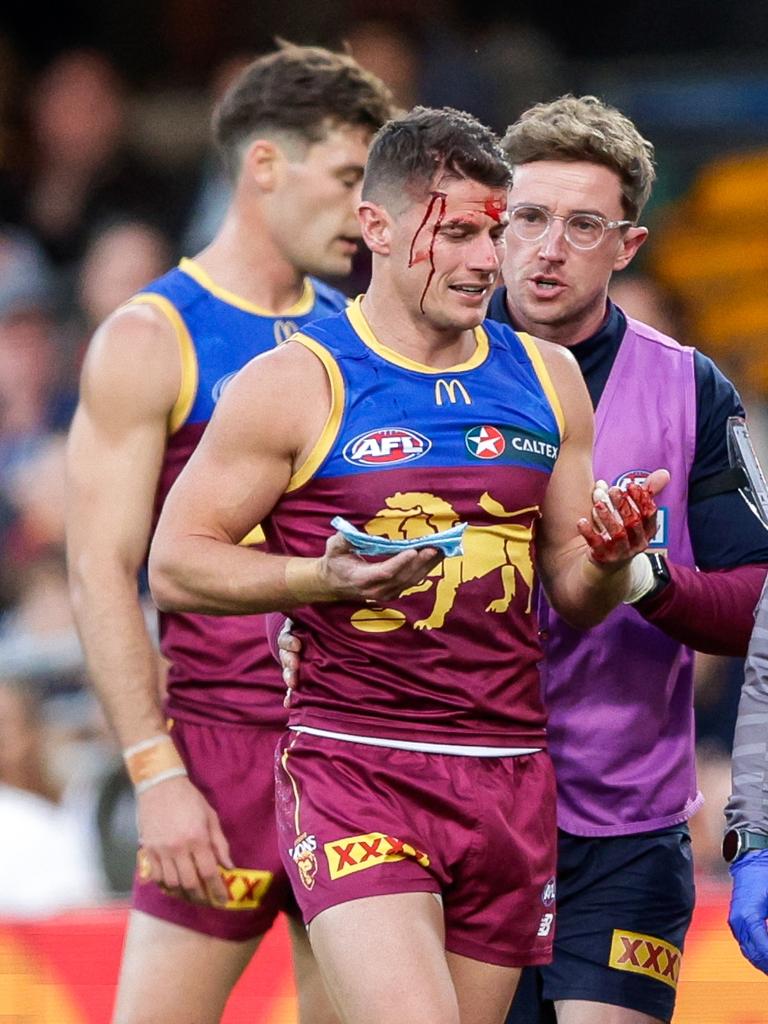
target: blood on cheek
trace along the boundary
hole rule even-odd
[[[408,266],[412,267],[428,258],[430,266],[429,273],[420,300],[420,311],[424,314],[424,300],[435,272],[434,255],[435,241],[445,215],[447,195],[443,192],[430,192],[430,199],[423,218],[413,237],[410,248]],[[433,225],[429,244],[427,249],[416,252],[416,245],[418,238],[437,205],[437,214]]]
[[[434,253],[437,236],[446,215],[447,194],[440,191],[432,191],[423,217],[413,237],[409,252],[408,268],[429,260],[430,270],[420,300],[420,311],[424,313],[424,300],[435,273]],[[482,204],[482,212],[498,224],[507,208],[507,197],[487,197]],[[417,249],[417,241],[437,207],[437,211],[428,244]]]

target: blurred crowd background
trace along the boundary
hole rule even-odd
[[[613,296],[629,312],[712,356],[741,390],[765,464],[768,386],[768,5],[762,0],[692,0],[570,4],[440,2],[263,0],[88,0],[48,6],[5,0],[0,13],[0,835],[0,914],[35,914],[124,894],[130,886],[135,850],[134,807],[118,754],[89,686],[67,596],[63,538],[64,445],[85,347],[96,325],[139,287],[209,241],[227,199],[227,186],[207,143],[210,108],[237,70],[280,36],[296,42],[348,47],[357,58],[387,81],[405,108],[417,102],[468,109],[501,132],[529,104],[567,92],[596,94],[620,107],[656,145],[659,181],[644,220],[653,233],[632,271],[616,278]],[[733,659],[699,659],[697,727],[702,785],[709,802],[693,822],[700,878],[726,878],[719,856],[723,804],[729,790],[728,760],[742,665]],[[346,290],[363,289],[366,271],[362,262]]]

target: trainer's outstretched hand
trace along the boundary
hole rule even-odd
[[[657,507],[654,499],[669,482],[670,476],[666,469],[660,469],[651,473],[642,484],[630,483],[626,490],[608,486],[604,481],[598,481],[593,491],[593,504],[591,521],[585,518],[578,521],[577,529],[589,546],[591,561],[608,568],[620,568],[647,548],[657,529]]]
[[[754,966],[768,975],[768,851],[749,852],[730,866],[733,884],[728,922],[732,932],[738,943],[742,953]]]

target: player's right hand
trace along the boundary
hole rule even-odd
[[[728,923],[743,955],[757,968],[768,975],[768,851],[746,853],[730,866],[733,884]]]
[[[404,551],[380,561],[370,561],[356,553],[342,534],[337,532],[328,539],[324,555],[320,561],[320,575],[328,588],[338,600],[350,600],[376,604],[395,599],[405,590],[421,582],[426,576],[443,558],[443,553],[435,548],[428,547]]]
[[[143,880],[151,879],[173,894],[181,895],[195,902],[224,905],[229,897],[219,867],[233,868],[228,843],[221,829],[217,814],[187,777],[181,776],[158,783],[137,796],[137,813],[140,843],[139,873]]]

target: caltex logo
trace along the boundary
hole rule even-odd
[[[487,460],[497,458],[502,455],[506,447],[506,442],[504,436],[495,426],[483,425],[471,429],[465,436],[465,441],[467,449],[471,455],[479,459]]]

